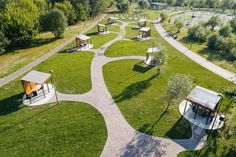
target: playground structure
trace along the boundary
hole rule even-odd
[[[106,34],[104,35],[109,34],[109,32],[107,28],[107,25],[102,24],[98,24],[97,27],[97,34]]]

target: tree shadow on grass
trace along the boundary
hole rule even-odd
[[[151,86],[151,85],[150,81],[154,79],[155,77],[156,79],[157,74],[156,74],[152,76],[146,80],[135,82],[137,83],[133,83],[125,88],[121,93],[115,96],[114,97],[115,102],[120,102],[130,99],[135,96],[139,95],[141,93],[149,87]]]
[[[85,34],[88,36],[91,36],[100,35],[96,32],[90,32]]]
[[[139,131],[149,135],[153,135],[153,130],[154,128],[157,124],[164,116],[166,113],[166,111],[163,111],[157,120],[151,124],[149,123],[145,124],[140,128],[137,130]]]
[[[133,68],[133,71],[138,71],[136,72],[144,73],[152,69],[153,67],[154,66],[149,66],[139,63],[137,64],[135,64]]]
[[[15,95],[14,95],[4,99],[0,100],[0,116],[2,115],[6,115],[11,113],[14,112],[15,112],[25,106],[21,105],[22,103],[22,98],[24,93],[20,93]]]
[[[192,134],[191,127],[190,123],[182,116],[181,116],[169,131],[165,134],[168,138],[175,139],[186,139],[191,138]]]
[[[120,150],[120,153],[115,155],[122,157],[128,157],[151,156],[159,157],[160,156],[165,156],[166,152],[164,148],[168,146],[168,143],[154,138],[150,136],[149,136],[136,132],[134,136],[128,144]]]
[[[14,50],[19,50],[29,48],[39,47],[50,43],[56,40],[55,38],[49,38],[43,39],[45,38],[37,38],[39,39],[34,39],[26,44],[24,45],[26,46],[18,47],[12,47],[7,49],[6,52],[7,53],[11,52],[11,53],[11,54],[20,53]],[[10,51],[14,51],[12,52]]]

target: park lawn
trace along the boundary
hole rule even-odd
[[[56,54],[34,68],[35,69],[39,71],[48,72],[50,71],[48,70],[53,70],[54,74],[54,81],[56,85],[58,91],[65,93],[72,94],[79,94],[87,92],[91,89],[91,86],[90,67],[92,59],[94,56],[94,54],[90,52],[84,52],[66,53],[62,53],[64,52]]]
[[[159,76],[153,77],[156,73],[156,68],[149,69],[138,63],[143,61],[132,60],[110,63],[104,66],[104,75],[107,86],[117,104],[127,120],[135,129],[146,133],[169,138],[187,138],[191,137],[190,123],[180,117],[178,109],[179,102],[171,107],[170,111],[164,115],[162,114],[166,106],[166,94],[168,78],[173,74],[178,73],[189,74],[193,77],[195,82],[199,85],[212,90],[223,93],[227,87],[235,86],[233,84],[195,63],[183,55],[171,46],[156,34],[154,38],[157,40],[157,43],[165,47],[168,58],[168,64],[163,67]],[[140,41],[140,45],[135,41],[124,41],[122,50],[122,41],[118,41],[108,48],[105,55],[114,57],[123,55],[127,56],[132,55],[146,55],[146,49],[152,46],[152,41]],[[222,107],[222,112],[226,108],[229,100],[225,98]]]
[[[96,26],[93,28],[88,32],[85,34],[91,37],[91,43],[95,46],[92,48],[96,49],[101,48],[103,45],[117,37],[119,35],[116,33],[110,32],[109,34],[105,35],[101,34],[97,35],[97,26]],[[108,32],[110,27],[114,27],[113,30],[117,29],[119,27],[117,26],[108,26]]]
[[[31,156],[85,156],[83,157],[92,156],[99,156],[101,153],[107,137],[107,133],[104,121],[102,116],[95,108],[83,103],[61,102],[57,105],[55,104],[51,104],[35,107],[27,107],[21,104],[21,99],[23,95],[20,81],[15,80],[10,83],[2,87],[1,86],[0,101],[0,119],[1,123],[0,130],[0,139],[1,137],[0,146],[1,156]]]
[[[83,30],[87,29],[88,25],[92,24],[92,23],[100,18],[100,16],[92,20],[86,21],[86,24],[81,22],[81,24],[73,26],[69,26],[65,33],[64,34],[64,38],[62,39],[55,40],[53,35],[50,33],[38,34],[40,35],[36,36],[33,41],[27,44],[29,45],[25,48],[21,48],[13,50],[10,52],[4,55],[0,55],[0,78],[10,74],[18,70],[31,62],[36,59],[45,54],[54,48],[58,46],[79,32],[83,31]]]

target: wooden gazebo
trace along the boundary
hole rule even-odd
[[[151,28],[149,27],[143,27],[139,29],[139,34],[140,34],[142,38],[147,38],[151,36]]]
[[[83,47],[84,47],[88,44],[92,42],[91,41],[90,39],[92,39],[88,36],[84,35],[80,35],[76,36],[76,46]]]
[[[117,20],[118,19],[114,17],[110,17],[107,19],[107,23],[108,25],[115,24]]]
[[[48,84],[48,82],[51,78],[51,74],[47,73],[45,73],[33,70],[33,71],[30,72],[22,78],[21,79],[22,85],[27,98],[30,99],[30,103],[31,101],[31,99],[35,96],[37,96],[37,92],[41,89],[42,89],[44,97],[44,98],[46,97],[44,88],[43,84],[47,83],[46,84],[48,89],[48,92],[50,92]]]
[[[138,21],[138,27],[139,29],[143,27],[146,27],[147,26],[147,22],[146,19],[141,19],[139,20]]]
[[[105,33],[103,34],[108,34],[107,25],[102,24],[98,24],[97,27],[97,32],[98,34]]]
[[[145,64],[151,66],[155,66],[156,64],[154,59],[155,55],[154,57],[155,53],[161,52],[160,51],[163,49],[156,47],[151,47],[153,48],[148,48],[146,56],[146,59],[144,61]]]
[[[219,110],[221,104],[223,99],[223,95],[220,93],[215,92],[199,86],[196,86],[187,97],[183,113],[185,114],[186,110],[186,105],[187,107],[188,102],[191,102],[193,113],[194,111],[194,120],[199,112],[200,116],[207,117],[207,118],[205,123],[207,124],[210,117],[213,117],[218,114]],[[213,124],[214,126],[214,121]]]

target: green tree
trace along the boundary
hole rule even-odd
[[[233,11],[234,9],[234,14],[236,14],[236,1],[235,1],[232,6]]]
[[[76,21],[76,14],[74,9],[70,2],[66,0],[65,2],[61,3],[56,3],[55,2],[54,7],[57,8],[62,11],[67,18],[67,23],[70,25],[74,24]]]
[[[158,65],[158,72],[160,72],[162,66],[167,63],[167,56],[165,52],[166,52],[166,49],[162,47],[160,48],[161,50],[156,53],[154,53],[154,61],[156,65],[157,67]]]
[[[9,45],[10,41],[7,39],[3,33],[3,32],[0,31],[0,55],[4,53],[5,53],[5,48]]]
[[[4,33],[6,37],[7,38],[11,40],[11,46],[22,46],[27,42],[31,40],[36,34],[37,36],[39,25],[39,11],[36,5],[30,0],[22,0],[18,1],[9,1],[6,5],[4,10],[2,11],[1,16],[3,22],[2,22]]]
[[[217,50],[217,42],[219,38],[219,37],[218,33],[215,33],[213,34],[208,38],[207,43],[208,48],[212,49],[213,50]]]
[[[168,17],[167,13],[165,12],[161,12],[160,16],[161,18],[161,22],[164,22]]]
[[[119,0],[117,3],[117,9],[121,12],[123,13],[128,11],[129,9],[129,7],[130,5],[128,0]]]
[[[205,42],[207,39],[208,34],[209,36],[209,30],[205,28],[201,25],[196,25],[194,26],[190,28],[189,27],[188,34],[188,38],[194,41],[201,42]]]
[[[181,28],[184,26],[183,22],[179,20],[178,19],[175,23],[175,27],[178,29],[177,33],[179,33]]]
[[[220,27],[219,34],[224,37],[229,37],[230,36],[232,32],[232,27],[231,29],[230,25],[227,25],[223,26],[221,29]]]
[[[50,10],[44,14],[40,16],[40,25],[42,30],[45,31],[49,31],[53,33],[56,39],[57,38],[62,38],[67,25],[66,18],[63,12],[56,8]]]
[[[215,27],[221,24],[221,20],[220,20],[219,16],[215,15],[217,16],[212,16],[206,24],[206,26],[210,26],[212,31],[213,31]]]
[[[190,75],[178,74],[174,74],[169,78],[168,83],[167,91],[168,101],[167,106],[165,112],[167,112],[169,107],[173,100],[177,100],[182,99],[187,96],[194,87],[196,85],[193,82],[192,77]]]
[[[230,21],[230,25],[231,27],[233,32],[236,34],[236,17],[235,17]]]
[[[223,0],[221,3],[221,8],[223,12],[224,13],[226,9],[227,9],[231,8],[232,4],[232,1],[230,0]]]
[[[139,0],[138,3],[139,7],[143,9],[147,9],[150,5],[148,1],[149,0]]]

